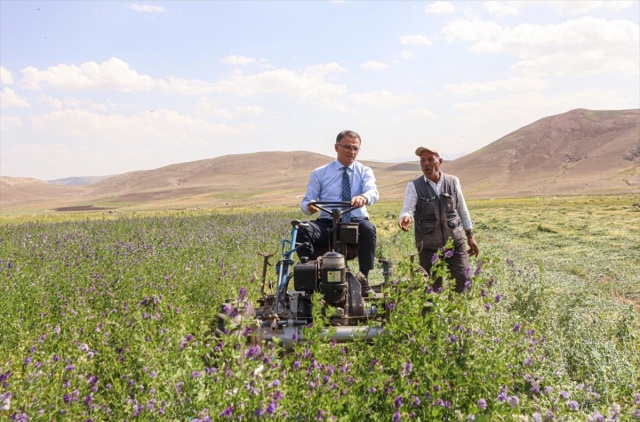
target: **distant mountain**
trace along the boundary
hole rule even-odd
[[[52,180],[48,180],[47,182],[52,184],[70,186],[84,186],[88,185],[104,180],[108,178],[113,177],[113,175],[109,175],[107,176],[97,176],[75,177],[71,177]]]
[[[633,192],[640,193],[640,110],[596,111],[577,109],[566,113],[544,118],[511,133],[483,148],[443,166],[443,171],[458,175],[463,183],[463,192],[473,197],[520,196],[568,194],[596,194]]]
[[[515,131],[471,154],[443,164],[441,170],[460,177],[465,196],[471,198],[616,193],[640,193],[640,110],[596,111],[580,109],[542,119]],[[0,177],[0,213],[34,212],[56,209],[106,209],[134,210],[208,208],[244,206],[282,205],[297,207],[304,192],[311,170],[335,158],[297,150],[293,152],[265,152],[227,156],[171,165],[152,170],[136,171],[114,176],[83,186],[63,186],[31,179]],[[398,163],[363,162],[373,168],[383,200],[401,200],[407,183],[421,174],[417,158],[414,162]]]

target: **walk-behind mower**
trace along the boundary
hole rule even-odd
[[[296,243],[298,228],[308,222],[293,220],[290,240],[282,239],[282,254],[275,266],[278,281],[268,281],[268,267],[272,265],[269,261],[276,254],[263,253],[262,296],[258,301],[259,306],[254,308],[247,298],[224,304],[218,319],[217,333],[226,333],[241,328],[251,342],[256,342],[280,340],[285,349],[290,349],[296,341],[305,341],[304,329],[314,323],[313,306],[321,306],[321,313],[329,323],[322,331],[323,337],[340,342],[351,341],[357,339],[371,339],[381,333],[388,314],[382,287],[391,278],[391,265],[389,261],[378,260],[383,267],[383,284],[372,285],[375,295],[364,297],[361,291],[362,273],[354,274],[348,262],[357,256],[358,234],[358,223],[342,222],[340,216],[354,209],[349,202],[315,202],[317,207],[331,215],[333,223],[330,235],[331,242],[326,251],[316,251],[311,258],[303,257],[294,264],[294,256],[302,245]],[[313,300],[313,294],[320,295],[320,300]]]

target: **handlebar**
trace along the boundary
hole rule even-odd
[[[309,202],[319,209],[325,212],[333,217],[339,217],[343,214],[354,210],[358,208],[354,206],[349,202],[343,201],[318,201],[314,202]]]

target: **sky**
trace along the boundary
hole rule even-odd
[[[228,155],[277,151],[308,151],[334,157],[335,136],[345,128],[359,132],[363,142],[358,159],[387,162],[417,160],[413,153],[419,145],[439,148],[445,160],[454,159],[477,150],[536,120],[575,109],[616,110],[640,108],[640,1],[203,1],[32,1],[0,0],[0,175],[48,180],[69,177],[112,175]],[[260,174],[260,167],[246,170]]]

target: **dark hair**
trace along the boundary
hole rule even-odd
[[[344,137],[348,137],[358,139],[362,144],[362,141],[359,134],[353,131],[349,130],[343,130],[337,135],[336,139],[336,143],[340,143],[340,142]]]

